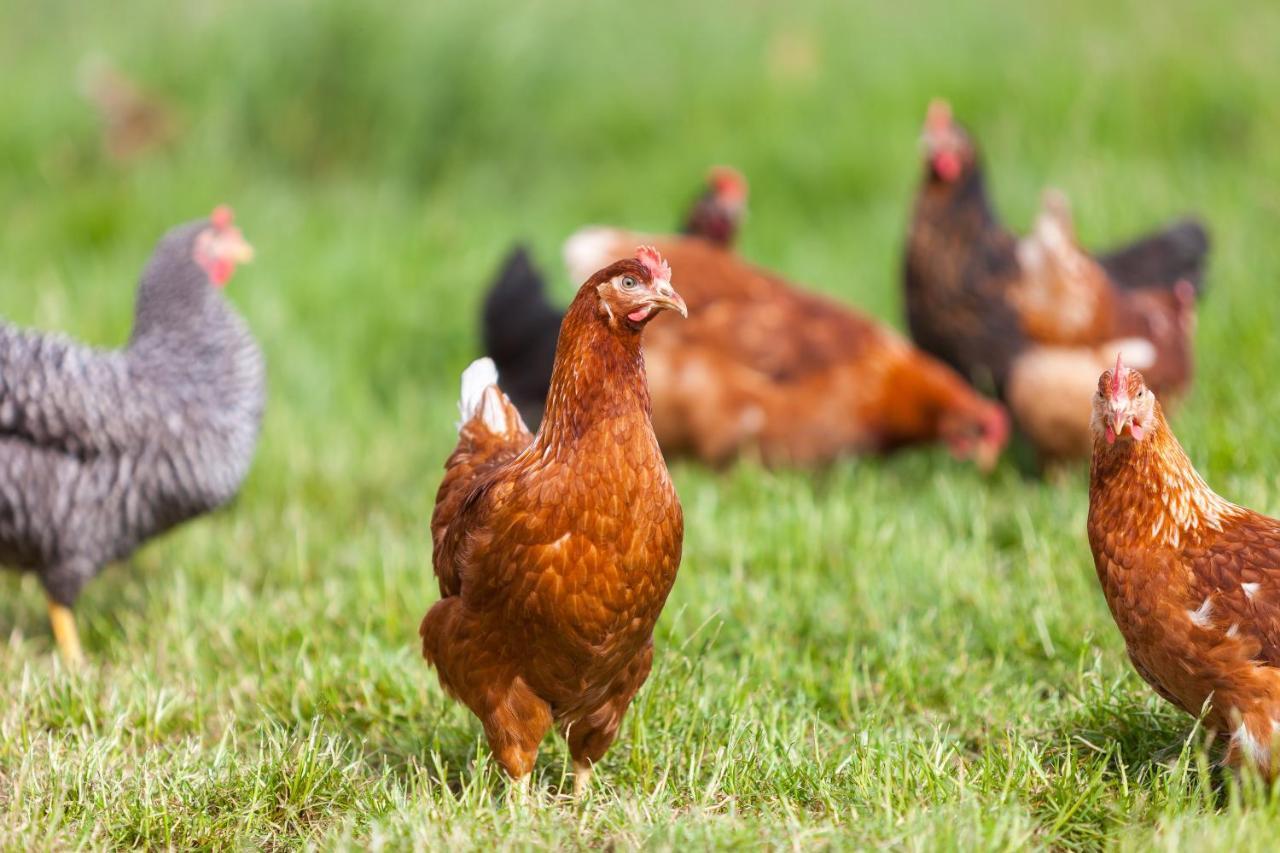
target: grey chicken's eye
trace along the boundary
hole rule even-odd
[[[622,288],[626,290],[633,290],[637,285],[636,281],[633,277],[627,276],[622,279],[621,284]]]

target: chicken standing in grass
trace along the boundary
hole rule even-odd
[[[1188,388],[1192,373],[1191,340],[1196,296],[1201,286],[1209,240],[1202,225],[1187,219],[1112,253],[1093,258],[1079,244],[1063,197],[1050,192],[1031,233],[1020,239],[1001,224],[988,197],[983,166],[971,136],[953,119],[949,106],[939,101],[930,106],[924,127],[925,173],[908,236],[904,273],[908,325],[916,343],[1007,402],[1020,428],[1030,437],[1046,460],[1087,456],[1091,442],[1086,413],[1096,378],[1118,351],[1147,371],[1148,379],[1167,401]]]
[[[654,250],[641,247],[634,258],[615,262],[588,278],[571,304],[562,325],[545,416],[535,438],[499,387],[491,360],[478,360],[463,374],[459,443],[448,461],[432,521],[435,571],[442,596],[420,624],[424,658],[436,668],[443,687],[479,716],[495,758],[512,778],[523,781],[532,770],[541,740],[554,725],[566,737],[574,766],[576,793],[582,793],[594,766],[610,746],[630,702],[649,674],[653,654],[652,631],[676,576],[683,540],[683,514],[650,423],[650,402],[639,338],[647,324],[663,309],[687,314],[683,300],[671,287],[669,267]]]
[[[1280,521],[1232,504],[1214,493],[1196,471],[1167,424],[1160,405],[1140,374],[1118,363],[1099,379],[1092,407],[1093,452],[1087,534],[1105,597],[1137,671],[1165,699],[1197,718],[1208,705],[1207,726],[1230,737],[1229,763],[1249,763],[1270,778],[1277,774],[1273,751],[1280,726]]]
[[[262,355],[247,326],[218,291],[252,252],[224,206],[205,219],[174,228],[163,237],[144,270],[138,290],[132,335],[125,349],[102,352],[56,336],[21,330],[0,322],[0,564],[38,573],[47,593],[52,628],[67,661],[80,662],[82,655],[71,609],[85,583],[110,562],[125,559],[147,539],[231,500],[247,473],[255,450],[265,399],[265,375]]]

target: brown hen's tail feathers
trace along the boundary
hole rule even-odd
[[[462,374],[459,404],[460,419],[458,424],[460,443],[489,444],[496,438],[501,443],[527,443],[531,435],[519,412],[499,387],[497,370],[492,359],[486,357],[474,361]]]

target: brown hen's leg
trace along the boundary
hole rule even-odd
[[[600,706],[562,728],[562,732],[568,744],[574,767],[574,797],[584,795],[592,777],[594,764],[602,759],[614,740],[623,717],[632,700],[649,675],[652,662],[653,648],[651,643],[640,651],[630,665],[619,677],[609,698]]]
[[[73,613],[69,607],[57,603],[51,599],[47,602],[50,622],[55,639],[65,662],[70,667],[75,668],[83,664],[84,660]]]
[[[506,687],[488,685],[474,704],[468,699],[467,703],[482,721],[490,747],[496,759],[513,780],[527,783],[526,777],[533,769],[540,743],[553,724],[550,706],[530,689],[523,679],[517,676]]]
[[[590,763],[580,763],[574,760],[573,764],[574,768],[574,782],[573,797],[578,798],[584,796],[589,786],[593,771],[593,765]]]

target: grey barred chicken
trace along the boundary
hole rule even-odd
[[[0,321],[0,565],[38,573],[46,591],[53,632],[66,661],[76,664],[83,658],[71,610],[83,586],[108,563],[124,559],[150,538],[229,501],[238,491],[254,455],[265,403],[265,361],[248,327],[219,293],[239,263],[251,260],[252,250],[224,206],[207,218],[173,228],[160,241],[140,278],[132,336],[125,348],[103,352],[59,336],[18,329]]]

